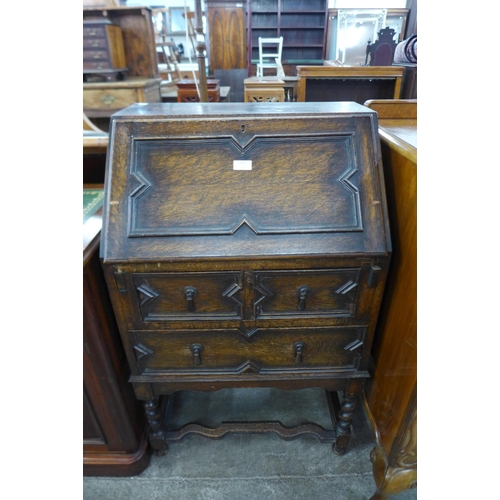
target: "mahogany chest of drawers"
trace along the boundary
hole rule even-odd
[[[122,33],[121,28],[113,24],[109,20],[99,19],[93,20],[85,20],[83,23],[83,71],[84,77],[89,74],[96,75],[102,75],[109,81],[117,79],[119,75],[123,76],[126,71],[126,63]]]
[[[273,387],[284,390],[317,387],[344,393],[335,425],[334,452],[343,453],[349,443],[352,413],[366,377],[371,344],[390,258],[390,241],[375,111],[355,103],[178,103],[134,105],[112,115],[106,179],[105,208],[101,256],[108,286],[132,374],[130,379],[138,399],[144,401],[150,428],[150,444],[160,453],[166,450],[167,424],[160,405],[178,390],[215,390],[227,387]]]

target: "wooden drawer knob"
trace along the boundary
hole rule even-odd
[[[192,344],[190,347],[190,351],[192,352],[194,360],[194,365],[197,366],[201,365],[201,352],[203,352],[204,348],[201,344]]]
[[[305,285],[301,286],[297,289],[297,294],[299,298],[299,302],[297,308],[300,312],[306,309],[306,298],[308,294],[309,294],[311,290],[309,286]]]
[[[190,312],[194,312],[195,310],[194,298],[196,297],[198,293],[196,288],[191,286],[188,286],[184,288],[184,297],[186,298],[188,306],[188,311]]]
[[[299,341],[294,344],[293,349],[294,347],[295,357],[295,363],[298,364],[302,362],[303,358],[303,353],[305,349],[305,345],[306,346],[304,342]]]

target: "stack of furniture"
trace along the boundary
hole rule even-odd
[[[355,103],[235,104],[172,104],[131,106],[113,116],[110,150],[112,160],[106,186],[106,205],[101,254],[106,278],[131,372],[130,379],[138,399],[143,401],[150,428],[150,444],[160,455],[168,450],[168,443],[192,432],[217,438],[232,430],[240,432],[275,432],[288,438],[307,432],[332,442],[335,453],[344,454],[350,442],[352,416],[366,377],[372,341],[390,259],[390,239],[379,159],[375,112]],[[178,429],[169,427],[169,413],[179,390],[210,391],[223,388],[270,387],[281,389],[324,388],[330,398],[334,428],[327,431],[309,423],[292,430],[271,422],[228,423],[214,430],[194,424]],[[344,393],[339,404],[337,392]]]
[[[114,26],[118,27],[122,35],[126,71],[126,78],[122,81],[100,81],[87,77],[83,85],[83,107],[84,113],[106,131],[109,126],[109,117],[115,112],[131,104],[138,102],[161,102],[160,86],[161,78],[159,77],[154,28],[152,23],[151,10],[145,7],[94,7],[83,9],[83,22],[85,27],[89,22],[99,24],[99,26]],[[84,39],[88,39],[89,33],[87,29],[84,33]]]
[[[367,412],[376,431],[377,445],[371,456],[377,491],[372,500],[383,500],[408,488],[415,487],[417,480],[417,100],[371,100],[365,105],[378,112],[379,130],[393,244],[393,255],[385,293],[373,346],[374,370],[366,388]]]

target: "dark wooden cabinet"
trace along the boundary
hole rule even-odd
[[[376,113],[354,103],[299,103],[244,105],[233,103],[206,104],[134,105],[112,116],[111,157],[106,184],[107,191],[102,256],[106,278],[131,372],[131,381],[138,398],[144,401],[151,428],[150,443],[159,452],[167,450],[168,429],[161,402],[179,390],[214,390],[226,387],[272,387],[283,389],[318,387],[344,393],[335,429],[334,452],[343,453],[349,442],[352,413],[366,377],[371,345],[390,256],[390,239],[379,154]]]
[[[325,57],[326,38],[328,18],[328,2],[324,0],[248,0],[247,34],[249,74],[255,75],[255,66],[259,58],[258,37],[274,38],[283,36],[282,64],[288,76],[295,76],[295,66],[299,64],[322,64]]]
[[[156,52],[155,37],[151,9],[144,7],[95,7],[83,9],[83,17],[84,25],[89,22],[97,22],[102,23],[107,21],[121,29],[127,72],[127,77],[158,78],[158,65]]]
[[[89,19],[83,21],[83,69],[84,79],[86,75],[103,75],[107,80],[112,81],[124,76],[126,72],[126,66],[122,33],[120,27],[111,23],[108,19]]]
[[[208,22],[210,75],[214,75],[216,70],[242,69],[247,67],[246,52],[246,0],[241,1],[215,0],[205,0],[208,17]]]
[[[83,474],[93,476],[129,476],[141,473],[149,465],[150,455],[147,439],[146,419],[128,381],[129,373],[115,318],[108,294],[99,256],[100,234],[102,219],[102,206],[84,222],[83,231],[83,437]],[[100,189],[91,189],[92,192],[104,191]]]

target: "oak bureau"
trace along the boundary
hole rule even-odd
[[[350,441],[352,413],[366,378],[373,333],[384,288],[391,251],[376,112],[356,103],[185,103],[133,105],[112,115],[105,184],[105,204],[101,258],[131,372],[130,379],[138,399],[143,401],[150,426],[150,443],[159,455],[167,451],[169,440],[176,440],[184,432],[168,428],[168,415],[174,393],[185,390],[210,391],[226,388],[267,387],[292,390],[319,386],[329,394],[344,393],[339,406],[332,399],[333,430],[316,429],[312,433],[333,443],[334,452],[344,454]],[[276,431],[286,438],[296,437],[297,430],[248,422],[247,431]],[[197,428],[200,434],[216,437],[227,431],[245,431],[230,424],[223,430]]]

